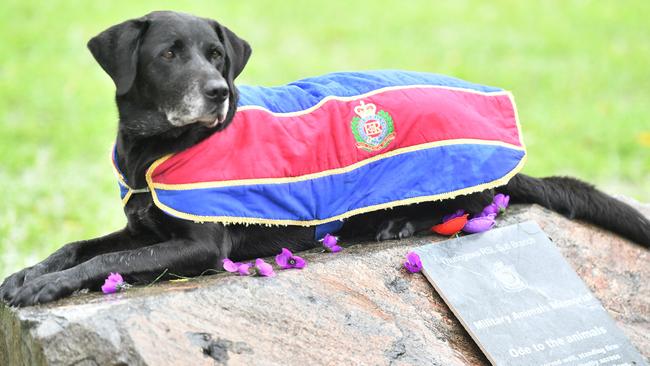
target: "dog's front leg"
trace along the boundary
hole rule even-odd
[[[193,276],[211,268],[219,268],[219,260],[225,257],[228,253],[221,253],[221,249],[213,243],[200,242],[187,239],[177,239],[132,250],[103,254],[92,258],[74,267],[58,272],[46,274],[24,284],[10,299],[9,304],[13,306],[26,306],[54,301],[83,288],[98,289],[110,272],[119,272],[127,282],[136,283],[144,283],[152,281],[164,271],[185,276]]]
[[[138,247],[152,244],[156,242],[154,238],[141,234],[134,234],[126,228],[105,236],[89,240],[80,241],[67,244],[56,251],[46,259],[30,267],[25,268],[13,274],[6,279],[0,287],[0,300],[9,301],[17,290],[26,283],[39,277],[49,273],[58,272],[75,266],[101,254],[117,251],[121,251]]]

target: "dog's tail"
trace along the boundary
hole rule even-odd
[[[559,177],[535,178],[518,173],[506,186],[497,189],[497,191],[510,195],[512,203],[535,203],[564,215],[571,219],[579,219],[587,221],[607,229],[650,249],[650,221],[642,214],[630,206],[598,190],[594,186],[570,177]]]

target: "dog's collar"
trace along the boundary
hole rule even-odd
[[[126,178],[122,173],[118,165],[117,152],[116,145],[114,145],[111,152],[111,160],[113,169],[117,178],[120,191],[120,195],[122,200],[123,205],[126,205],[133,194],[145,193],[149,193],[150,191],[149,187],[146,187],[137,189],[130,187],[127,182]]]

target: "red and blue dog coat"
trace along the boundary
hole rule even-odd
[[[146,177],[155,205],[169,215],[198,222],[244,223],[312,226],[337,222],[353,215],[403,205],[445,199],[503,185],[522,168],[526,156],[513,99],[510,93],[498,88],[479,85],[446,76],[412,72],[387,70],[381,71],[334,73],[302,80],[278,87],[241,86],[238,108],[231,126],[184,151],[161,158],[148,169]],[[120,183],[123,199],[127,200],[131,192],[124,180]]]

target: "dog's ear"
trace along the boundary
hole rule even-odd
[[[252,51],[250,45],[231,31],[226,27],[219,24],[215,21],[209,20],[212,25],[215,29],[217,34],[225,49],[225,63],[224,76],[227,80],[229,86],[231,86],[235,78],[240,74],[247,63]]]
[[[216,32],[225,49],[225,66],[223,71],[223,75],[228,85],[230,94],[228,114],[226,118],[229,120],[233,117],[237,107],[238,92],[234,85],[235,78],[241,73],[251,56],[252,50],[249,44],[231,31],[226,27],[221,25],[213,20],[207,19]]]
[[[131,88],[135,79],[137,67],[139,44],[148,26],[148,21],[144,18],[139,18],[126,21],[111,27],[92,38],[87,45],[92,54],[96,60],[105,71],[113,80],[116,86],[116,92],[117,96],[126,94]]]

